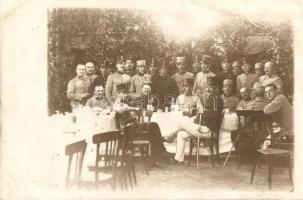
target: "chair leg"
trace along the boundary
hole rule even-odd
[[[271,191],[272,187],[272,155],[270,155],[267,157],[268,163],[268,180],[269,188]]]
[[[133,156],[131,159],[131,168],[134,181],[134,184],[137,185],[137,181],[135,168]]]
[[[148,176],[149,174],[147,166],[146,160],[145,156],[146,158],[145,153],[145,147],[144,146],[140,146],[140,151],[141,157],[140,155],[141,159],[144,169],[145,172]]]
[[[289,177],[291,185],[292,186],[293,186],[292,171],[292,164],[291,155],[290,154],[288,155],[289,161],[288,169],[289,171]]]
[[[192,158],[193,144],[193,140],[191,137],[190,141],[189,152],[189,157],[188,166],[190,166]]]
[[[219,144],[220,143],[216,142],[216,158],[219,165],[220,165],[220,159],[219,148]]]
[[[256,164],[258,161],[258,159],[259,161],[258,156],[256,152],[253,158],[253,167],[251,175],[251,180],[250,182],[252,185],[253,181],[255,172]]]
[[[213,146],[214,148],[212,140],[210,145],[211,157],[211,163],[214,168],[215,166],[215,162],[214,155]]]
[[[198,170],[199,164],[199,147],[200,139],[199,136],[197,140],[196,151],[196,166]]]

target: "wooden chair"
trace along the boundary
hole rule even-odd
[[[278,148],[276,148],[273,133],[272,124],[272,120],[271,116],[263,114],[256,114],[252,116],[251,116],[249,120],[249,127],[252,131],[254,134],[254,138],[256,150],[254,156],[253,167],[251,175],[251,184],[253,183],[254,173],[255,175],[255,170],[257,162],[259,162],[260,156],[264,156],[267,160],[268,170],[268,179],[269,189],[273,188],[272,187],[273,160],[274,158],[279,157],[285,156],[289,161],[288,167],[289,177],[291,185],[293,185],[292,176],[291,163],[292,165],[291,156],[291,151]],[[271,144],[270,148],[260,148],[264,142],[264,141],[268,140],[268,136],[270,136],[270,140]]]
[[[206,138],[194,137],[194,136],[190,138],[190,145],[189,150],[190,148],[189,155],[189,159],[188,166],[190,166],[192,157],[193,149],[195,146],[196,150],[196,165],[198,169],[199,159],[199,154],[200,142],[204,142],[204,143],[208,144],[211,153],[210,158],[211,163],[214,168],[215,166],[215,160],[220,164],[219,145],[219,129],[221,128],[215,127],[216,131],[217,132],[210,130],[210,138]],[[205,125],[202,119],[202,113],[200,113],[198,114],[200,121],[199,119],[199,124],[201,125]],[[222,115],[222,113],[218,111],[214,110],[204,110],[204,112],[217,112],[217,116]],[[216,150],[216,155],[214,155],[214,146]],[[222,121],[222,118],[219,120]],[[217,123],[220,124],[221,124],[221,122]]]
[[[248,144],[252,146],[255,140],[255,135],[249,125],[249,121],[251,116],[256,115],[262,115],[263,113],[263,111],[243,110],[237,110],[235,111],[238,116],[239,122],[239,128],[236,132],[235,130],[236,136],[236,137],[234,141],[233,140],[233,144],[235,147],[237,155],[237,164],[239,169],[241,165],[241,158],[242,158],[241,154],[244,148],[247,148]],[[253,151],[255,150],[254,148]]]
[[[140,159],[144,168],[145,173],[149,176],[149,167],[150,159],[149,161],[150,149],[150,143],[147,137],[146,137],[149,132],[150,123],[151,115],[149,116],[143,111],[140,110],[136,111],[131,111],[124,113],[124,117],[127,120],[119,118],[118,119],[120,126],[120,130],[127,136],[129,143],[129,149],[134,157],[136,153],[140,153]],[[145,122],[144,118],[148,116],[148,120],[149,121]],[[147,129],[145,129],[146,125],[147,123]]]
[[[83,162],[84,157],[86,150],[87,144],[85,140],[84,140],[70,144],[65,147],[65,155],[69,156],[68,157],[68,165],[66,179],[66,188],[70,188],[73,185],[75,185],[79,187],[81,184],[81,177]],[[72,161],[74,156],[76,156],[75,165],[75,174],[73,179],[70,179],[70,174]]]
[[[89,166],[89,170],[95,172],[95,181],[96,185],[110,183],[114,191],[116,188],[117,179],[119,179],[122,191],[124,188],[128,189],[127,177],[128,178],[132,188],[133,187],[132,180],[132,176],[130,176],[130,169],[128,158],[126,154],[127,144],[128,143],[122,142],[122,136],[120,131],[112,131],[98,134],[93,136],[93,143],[96,144],[96,155],[95,166]],[[111,178],[105,180],[99,181],[99,173],[110,173]]]

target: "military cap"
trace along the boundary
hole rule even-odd
[[[122,83],[119,84],[115,87],[117,87],[117,91],[126,91],[127,89],[127,88],[126,84]]]
[[[146,65],[146,60],[137,60],[136,62],[137,66],[142,65]]]
[[[220,81],[218,77],[207,77],[207,84],[209,85],[213,85],[218,86]]]
[[[116,59],[116,63],[124,63],[124,61],[123,58],[124,60],[123,56],[118,56]]]
[[[261,63],[256,63],[255,65],[255,69],[265,68],[264,67],[262,63]]]
[[[202,61],[201,62],[205,64],[211,64],[211,56],[207,55],[203,55],[202,57]]]
[[[185,63],[185,57],[176,57],[176,63]]]
[[[233,85],[233,81],[230,79],[225,79],[223,82],[223,86],[226,85],[231,85],[232,86]]]
[[[192,78],[186,78],[184,81],[184,86],[193,86],[194,82]]]

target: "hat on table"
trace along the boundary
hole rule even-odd
[[[144,65],[146,65],[146,60],[137,60],[136,62],[137,66]]]
[[[225,79],[223,82],[223,86],[228,85],[234,86],[233,85],[233,81],[230,79]]]
[[[185,63],[185,57],[176,57],[176,63]]]

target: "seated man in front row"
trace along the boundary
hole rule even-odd
[[[148,84],[143,84],[141,92],[141,96],[142,102],[140,101],[139,100],[140,97],[138,97],[134,100],[130,101],[127,97],[127,93],[126,86],[122,86],[125,84],[121,84],[117,86],[118,96],[118,98],[114,104],[114,111],[115,111],[121,114],[122,113],[126,111],[134,109],[138,110],[138,105],[137,103],[141,102],[140,105],[139,103],[140,108],[146,108],[148,100],[148,94],[150,93],[151,89],[150,85]],[[142,136],[147,138],[151,144],[151,165],[154,167],[159,167],[163,165],[162,160],[163,162],[163,159],[168,161],[169,159],[167,152],[163,144],[163,140],[161,134],[160,129],[157,123],[153,122],[151,122],[149,128],[150,128],[150,132],[146,135],[141,134],[143,135]],[[147,129],[147,123],[146,125],[145,123],[146,127]]]
[[[106,109],[109,105],[108,101],[106,100],[105,95],[104,89],[102,85],[96,85],[94,89],[94,93],[93,97],[92,97],[86,102],[86,106],[88,106],[94,110],[92,111],[100,111]]]
[[[218,133],[219,131],[222,119],[223,102],[219,96],[219,79],[216,77],[207,77],[207,94],[206,99],[204,105],[204,109],[211,110],[211,112],[204,112],[203,113],[200,121],[200,116],[198,120],[199,125],[193,122],[197,120],[192,119],[192,123],[187,121],[184,123],[180,123],[176,131],[171,135],[177,135],[177,146],[175,158],[175,162],[181,164],[184,160],[184,156],[186,140],[193,136],[207,139],[210,138],[211,131]],[[202,120],[204,125],[201,126]],[[214,110],[216,112],[212,112]]]
[[[183,87],[184,94],[179,95],[176,101],[176,103],[183,112],[186,115],[191,116],[196,114],[197,113],[193,110],[201,107],[203,106],[199,97],[192,94],[192,90],[194,82],[193,79],[189,78],[186,78],[184,82]]]

